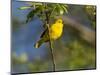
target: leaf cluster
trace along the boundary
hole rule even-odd
[[[96,6],[87,5],[86,7],[85,5],[85,10],[87,14],[89,19],[91,20],[91,26],[92,24],[93,28],[96,28]]]
[[[32,8],[32,10],[27,14],[27,18],[26,23],[30,21],[31,21],[34,16],[38,16],[43,22],[46,18],[46,16],[45,12],[48,12],[49,18],[54,18],[59,15],[63,15],[64,13],[68,13],[68,6],[64,4],[60,4],[56,3],[57,4],[52,3],[38,3],[30,2],[30,4],[29,2],[30,6],[23,6],[18,9],[22,10],[26,10]],[[47,6],[44,5],[46,4]]]

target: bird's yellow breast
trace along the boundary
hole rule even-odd
[[[50,37],[52,40],[56,40],[57,39],[62,35],[63,25],[62,23],[57,23],[53,24],[50,28]]]

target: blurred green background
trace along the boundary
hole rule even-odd
[[[53,47],[54,47],[53,51],[54,55],[54,59],[56,66],[56,71],[79,70],[91,69],[95,69],[96,67],[96,53],[95,38],[93,39],[90,37],[95,36],[93,33],[97,32],[96,31],[96,6],[80,5],[75,5],[67,4],[68,6],[68,14],[66,14],[63,16],[72,18],[75,22],[79,22],[78,23],[83,25],[86,29],[82,30],[81,29],[79,33],[78,27],[73,27],[68,24],[64,23],[64,29],[62,37],[57,40],[53,42]],[[52,69],[53,67],[51,57],[51,55],[48,43],[44,44],[38,49],[34,48],[34,44],[39,38],[43,30],[43,26],[42,28],[43,23],[38,17],[34,17],[32,22],[26,23],[25,24],[26,16],[30,10],[18,10],[19,7],[24,6],[28,6],[27,2],[21,2],[13,0],[12,1],[12,37],[11,42],[12,46],[11,55],[11,67],[12,73],[21,73],[38,72],[42,72],[53,71]],[[84,32],[84,30],[87,34],[88,35],[84,35],[88,38],[81,38],[83,37],[81,32]],[[91,31],[91,34],[89,34],[88,33],[89,29]],[[91,40],[89,41],[95,41],[93,42],[89,42],[87,39]],[[89,37],[87,36],[89,35]]]

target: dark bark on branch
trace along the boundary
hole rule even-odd
[[[49,38],[49,42],[51,55],[52,64],[53,66],[52,67],[54,68],[52,68],[55,73],[55,65],[54,56],[53,52],[52,41],[50,37],[50,31],[49,33],[50,29],[49,31],[50,24],[49,26],[50,22],[49,24],[50,19],[49,18],[49,14],[47,10],[45,12],[46,17],[45,22],[46,27],[47,26]],[[47,8],[47,4],[45,4],[45,10]]]

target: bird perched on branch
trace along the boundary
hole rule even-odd
[[[62,19],[57,19],[54,24],[50,25],[49,30],[48,29],[48,28],[44,31],[40,37],[40,40],[36,42],[34,46],[35,48],[39,48],[43,43],[50,41],[50,38],[52,40],[56,40],[57,39],[62,35],[63,29],[63,23]]]

